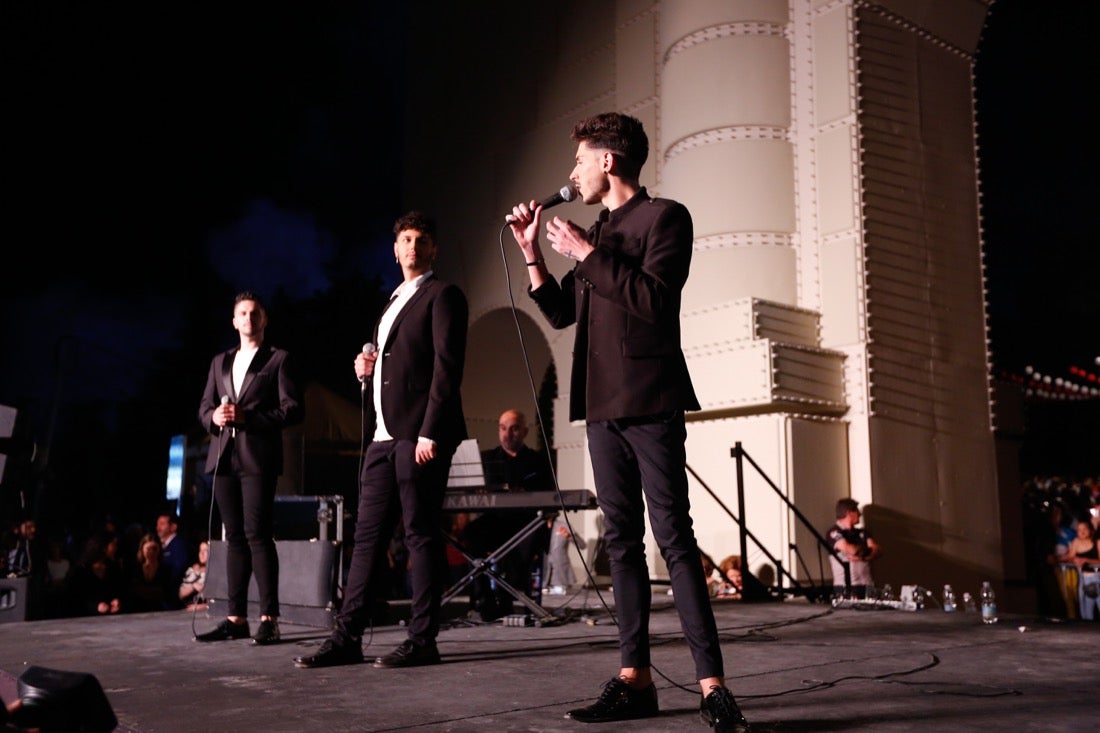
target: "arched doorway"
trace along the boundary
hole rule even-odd
[[[557,394],[557,378],[549,345],[537,323],[527,313],[501,308],[489,311],[472,322],[469,329],[463,389],[463,402],[470,436],[477,438],[482,449],[496,446],[497,424],[501,411],[512,408],[519,409],[527,415],[531,430],[528,442],[532,448],[541,449],[553,445],[553,401]]]

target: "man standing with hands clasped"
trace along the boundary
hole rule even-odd
[[[717,731],[745,731],[749,728],[724,680],[724,669],[717,630],[690,516],[687,479],[685,411],[699,409],[680,343],[681,293],[688,276],[693,244],[693,225],[688,209],[673,200],[651,198],[640,184],[640,171],[648,156],[648,139],[638,119],[618,113],[603,113],[578,122],[570,135],[578,145],[570,179],[585,203],[605,206],[589,231],[556,216],[545,226],[552,249],[578,264],[558,282],[547,269],[539,243],[541,207],[534,201],[516,204],[507,220],[526,261],[531,283],[529,294],[554,329],[577,325],[570,382],[569,420],[585,420],[598,502],[606,521],[605,533],[618,620],[621,667],[594,704],[567,712],[567,717],[583,722],[604,722],[658,716],[657,691],[652,679],[648,626],[652,591],[644,553],[645,507],[661,554],[668,568],[673,595],[702,691],[700,717]]]
[[[215,499],[225,528],[228,617],[214,629],[195,637],[200,643],[248,638],[250,632],[247,619],[249,579],[255,573],[261,620],[252,643],[262,645],[279,642],[279,565],[273,533],[274,502],[277,480],[283,469],[282,430],[303,421],[304,407],[299,388],[290,368],[288,352],[263,343],[268,315],[258,295],[248,291],[236,295],[232,323],[240,338],[240,345],[213,357],[199,409],[199,420],[212,435],[205,470],[214,474],[213,485]]]
[[[353,368],[370,398],[366,400],[365,435],[372,436],[362,461],[354,543],[343,602],[331,633],[314,655],[296,657],[295,666],[306,668],[362,663],[362,637],[372,609],[369,594],[380,586],[375,574],[385,563],[385,554],[398,521],[402,522],[410,560],[412,599],[407,638],[397,649],[374,660],[374,667],[389,668],[421,666],[440,663],[436,640],[440,627],[442,594],[447,570],[442,528],[444,492],[454,451],[467,436],[460,391],[464,365],[468,323],[468,302],[460,288],[435,277],[432,267],[437,253],[435,221],[415,210],[396,220],[394,254],[404,277],[374,328],[378,351],[356,355]]]

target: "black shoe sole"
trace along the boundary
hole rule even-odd
[[[302,669],[318,669],[342,666],[348,666],[362,663],[362,661],[350,661],[335,663],[331,663],[314,664],[297,660],[294,661],[295,667]]]
[[[243,636],[237,636],[221,635],[214,637],[202,638],[202,635],[194,637],[194,641],[202,643],[207,643],[227,641],[238,641],[248,639],[250,638],[247,634]]]
[[[375,668],[393,669],[430,666],[441,664],[441,660],[437,659],[436,660],[424,661],[419,661],[411,663],[389,663],[377,660],[371,665]]]
[[[309,657],[299,657],[294,659],[294,663],[297,668],[310,669],[314,669],[361,664],[365,661],[361,658],[336,661],[332,660],[316,661]]]
[[[575,715],[570,711],[564,715],[565,718],[579,722],[586,723],[602,723],[644,719],[657,717],[660,715],[659,711],[619,716],[611,716],[589,717]]]
[[[411,661],[407,661],[403,659],[395,661],[388,661],[384,658],[378,658],[373,663],[373,667],[378,668],[384,668],[388,669],[427,666],[436,665],[441,663],[440,657],[436,656],[433,658],[422,659]]]

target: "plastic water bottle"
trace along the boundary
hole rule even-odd
[[[990,582],[985,580],[982,585],[980,593],[981,605],[981,616],[983,624],[993,624],[998,621],[996,601],[994,592]]]
[[[530,575],[528,597],[537,604],[541,604],[542,600],[542,563],[539,561],[533,564]]]
[[[952,612],[956,611],[956,598],[952,586],[949,584],[945,584],[943,591],[943,610],[946,612]]]
[[[963,592],[963,608],[964,612],[975,612],[977,609],[972,594],[969,592]]]

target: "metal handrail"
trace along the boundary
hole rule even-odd
[[[780,600],[784,594],[782,578],[786,577],[791,584],[813,600],[817,600],[817,585],[804,585],[787,570],[782,561],[772,555],[759,539],[749,530],[745,522],[740,517],[745,517],[744,477],[743,460],[747,460],[801,524],[813,534],[818,545],[840,562],[844,571],[846,594],[851,592],[850,564],[834,549],[802,513],[783,493],[743,448],[739,440],[731,450],[731,456],[736,460],[737,494],[739,516],[735,515],[698,474],[690,466],[686,466],[687,471],[691,474],[738,526],[744,585],[742,596],[747,600],[764,600],[765,596],[770,597],[769,589],[765,588],[752,574],[748,567],[747,556],[748,539],[752,539],[753,543],[777,567],[779,582],[777,590]]]

